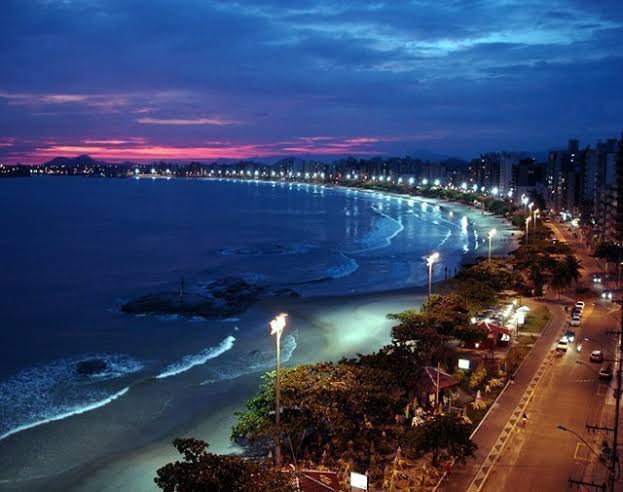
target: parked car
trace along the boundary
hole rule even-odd
[[[572,310],[571,317],[576,316],[581,318],[582,317],[583,311],[579,308],[575,308]]]
[[[566,353],[568,348],[568,342],[561,339],[558,343],[555,349],[556,351],[557,352]]]
[[[601,299],[612,300],[613,295],[611,290],[607,289],[606,289],[602,291],[601,298],[603,298]]]
[[[594,275],[592,278],[593,283],[602,283],[602,279],[601,276],[597,275]]]
[[[610,363],[604,363],[600,369],[599,374],[599,378],[602,379],[607,380],[611,379],[613,374],[612,369],[612,367]]]
[[[581,322],[581,318],[578,316],[573,316],[570,321],[569,324],[571,326],[579,326]]]
[[[603,354],[601,350],[595,350],[591,352],[589,359],[592,362],[600,363],[603,362],[604,358]]]
[[[574,342],[575,338],[575,332],[571,330],[567,330],[563,335],[561,340],[563,340],[569,343]]]
[[[577,301],[575,304],[575,308],[578,308],[583,312],[585,305],[584,301]]]

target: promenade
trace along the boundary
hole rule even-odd
[[[599,364],[591,364],[588,359],[591,350],[602,348],[608,357],[614,357],[615,338],[606,332],[618,326],[617,317],[621,313],[611,303],[601,300],[592,293],[582,297],[587,303],[582,324],[576,331],[576,340],[565,355],[554,354],[553,349],[566,325],[566,314],[562,306],[572,303],[574,299],[562,296],[560,301],[552,294],[538,302],[547,305],[552,314],[552,319],[516,374],[513,383],[509,384],[475,432],[472,438],[478,446],[477,456],[463,465],[456,465],[439,486],[438,490],[459,492],[532,490],[537,491],[566,490],[569,478],[597,483],[606,483],[607,471],[597,457],[604,439],[611,439],[610,435],[586,432],[585,424],[612,427],[614,399],[607,383],[598,379]],[[585,247],[567,231],[553,224],[552,228],[558,240],[568,242],[583,265],[581,284],[591,285],[592,274],[602,271],[599,263],[589,255]],[[579,435],[558,430],[559,424]],[[577,343],[583,343],[582,351],[577,350]],[[525,424],[522,418],[525,413],[529,417]]]

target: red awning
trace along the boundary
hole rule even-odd
[[[312,470],[302,470],[298,473],[300,492],[339,492],[340,486],[337,474],[335,472]]]
[[[430,393],[435,392],[437,388],[437,382],[439,378],[439,389],[446,389],[457,385],[458,381],[451,375],[442,370],[438,370],[431,366],[426,366],[421,370],[417,384],[420,388]]]
[[[486,329],[488,333],[498,335],[504,335],[511,336],[511,330],[508,329],[502,326],[484,321],[481,321],[478,326],[483,329]]]

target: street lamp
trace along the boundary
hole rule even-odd
[[[428,288],[428,300],[430,301],[431,296],[432,292],[432,270],[433,264],[439,260],[440,256],[438,252],[433,252],[430,256],[426,257],[426,261],[428,268],[429,277]]]
[[[564,432],[568,432],[572,434],[582,441],[591,452],[597,457],[599,462],[601,463],[602,458],[583,437],[576,432],[570,429],[569,429],[562,425],[558,425],[557,428],[562,431]]]
[[[526,244],[528,243],[529,225],[531,218],[532,217],[528,216],[525,221],[525,232]]]
[[[491,254],[492,238],[496,233],[496,229],[494,228],[488,232],[488,242],[489,240],[488,249],[488,259],[490,262],[491,258]]]
[[[270,334],[275,335],[276,349],[276,362],[275,407],[275,422],[276,426],[275,449],[275,464],[278,468],[281,464],[280,433],[280,348],[280,343],[282,334],[285,327],[287,314],[281,313],[270,322]]]

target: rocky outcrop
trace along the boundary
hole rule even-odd
[[[200,316],[206,318],[225,318],[239,314],[247,309],[251,305],[256,302],[259,296],[263,291],[262,287],[253,285],[240,278],[229,277],[211,283],[205,294],[172,292],[165,292],[147,295],[131,301],[125,304],[121,308],[123,312],[135,314],[178,314],[184,316]]]
[[[104,372],[108,369],[108,365],[106,361],[102,359],[98,358],[93,358],[81,361],[76,364],[76,373],[80,375],[87,376],[95,375],[100,374]]]

